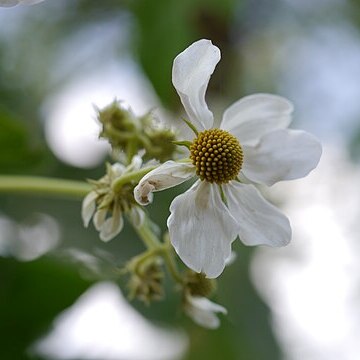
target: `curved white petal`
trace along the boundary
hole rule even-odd
[[[107,209],[100,209],[95,212],[93,219],[93,223],[97,231],[100,231],[105,221],[107,213]]]
[[[195,271],[205,273],[207,277],[214,278],[220,275],[224,268],[225,264],[231,253],[231,244],[238,234],[238,226],[237,222],[233,217],[223,202],[217,186],[206,182],[197,181],[191,189],[175,198],[170,207],[171,214],[167,222],[171,242],[182,261],[190,268]]]
[[[226,196],[229,209],[240,225],[239,232],[240,240],[247,245],[252,245],[285,246],[291,241],[291,229],[289,221],[286,216],[281,213],[277,208],[264,199],[257,189],[252,185],[245,185],[234,181],[222,187]]]
[[[111,176],[114,178],[120,177],[124,172],[126,168],[125,167],[123,164],[117,163],[115,163],[111,165]]]
[[[133,206],[128,213],[132,223],[134,226],[138,227],[142,226],[143,223],[145,219],[145,214],[143,210],[138,206]]]
[[[129,166],[127,167],[125,171],[126,173],[129,172],[136,170],[139,170],[141,168],[143,161],[141,156],[137,154],[138,155],[134,155]]]
[[[284,98],[276,95],[268,94],[254,94],[243,98],[233,104],[225,111],[220,128],[228,131],[237,137],[241,144],[254,144],[265,134],[271,131],[281,128],[285,128],[291,123],[291,115],[293,111],[293,106],[291,102]]]
[[[177,185],[189,179],[195,175],[195,166],[189,163],[179,163],[172,161],[167,161],[144,176],[134,190],[134,197],[137,202],[142,205],[146,205],[153,201],[153,192],[160,191]]]
[[[187,295],[185,301],[184,312],[196,323],[199,325],[209,329],[214,329],[219,327],[220,321],[216,315],[216,313],[220,313],[227,314],[227,310],[222,306],[215,303],[204,297],[202,297]]]
[[[124,225],[124,221],[122,216],[120,215],[122,214],[114,214],[114,215],[106,219],[101,228],[99,236],[102,241],[107,242],[111,240],[117,235],[120,233]]]
[[[202,39],[192,44],[177,56],[174,60],[172,72],[172,82],[179,95],[190,121],[200,130],[209,129],[213,124],[213,114],[208,108],[205,99],[205,94],[210,77],[221,57],[219,49],[208,40]]]
[[[88,227],[90,221],[95,211],[96,207],[95,201],[97,197],[97,195],[95,191],[90,191],[85,197],[83,200],[81,213],[83,221],[84,227]]]
[[[277,130],[263,136],[255,147],[243,146],[244,156],[244,163],[242,168],[242,172],[246,178],[253,182],[270,186],[279,181],[297,179],[305,176],[316,167],[321,157],[322,149],[320,142],[312,135],[304,131],[292,130]]]

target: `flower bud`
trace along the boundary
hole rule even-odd
[[[101,110],[98,110],[98,114],[97,118],[102,125],[102,130],[99,136],[108,140],[113,148],[126,149],[129,142],[133,140],[136,135],[139,124],[139,120],[130,109],[125,108],[118,100],[114,100],[110,105]]]
[[[145,304],[149,304],[153,301],[157,301],[162,299],[164,295],[163,282],[164,273],[158,261],[154,260],[144,264],[140,266],[140,269],[136,269],[132,274],[128,284],[129,292],[129,298],[132,299],[136,298],[145,303]]]
[[[185,279],[185,289],[184,287],[185,292],[189,292],[193,296],[206,297],[210,297],[216,290],[217,286],[216,284],[216,280],[206,278],[203,273],[197,273],[193,271],[189,270],[186,274]]]

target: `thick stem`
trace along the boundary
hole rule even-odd
[[[183,280],[181,276],[178,271],[174,257],[172,251],[173,250],[168,247],[167,247],[165,252],[164,250],[164,258],[169,271],[171,275],[178,283],[182,284],[183,282]]]
[[[176,282],[181,283],[183,282],[182,278],[177,269],[176,263],[173,255],[173,251],[171,247],[170,242],[165,243],[165,244],[161,242],[153,232],[149,226],[148,222],[146,220],[141,227],[137,227],[133,225],[136,231],[143,241],[147,248],[155,253],[159,252],[163,257],[165,261],[167,267],[171,275]]]
[[[112,186],[112,190],[113,188],[114,192],[118,192],[121,188],[124,185],[132,181],[138,181],[145,175],[152,170],[156,168],[156,166],[152,166],[144,168],[143,168],[139,170],[127,173],[113,181]]]
[[[49,196],[54,197],[62,197],[78,199],[83,197],[91,190],[91,186],[87,182],[42,177],[22,176],[0,176],[0,193],[24,193]]]
[[[135,230],[138,234],[148,249],[154,249],[158,248],[163,245],[162,244],[150,228],[148,223],[145,219],[143,226],[138,227],[134,225],[133,226]]]

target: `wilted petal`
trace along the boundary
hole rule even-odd
[[[241,144],[254,144],[265,134],[280,128],[285,128],[291,123],[291,115],[293,111],[293,104],[284,98],[276,95],[268,94],[254,94],[243,98],[231,105],[224,113],[222,122],[220,127],[234,135],[238,138]]]
[[[189,117],[189,119],[198,129],[202,130],[210,128],[213,123],[213,114],[208,108],[205,99],[205,94],[210,77],[221,57],[219,49],[208,40],[202,39],[192,44],[175,58],[172,71],[172,82],[178,93],[182,103]]]
[[[100,231],[105,221],[106,216],[107,212],[107,209],[100,209],[95,212],[93,219],[93,223],[96,229],[96,230]]]
[[[139,227],[143,224],[145,218],[145,214],[143,210],[139,207],[137,206],[133,206],[130,210],[130,212],[128,213],[132,223],[134,226]]]
[[[114,215],[106,219],[104,223],[101,228],[99,236],[102,241],[107,242],[111,240],[117,235],[121,232],[122,229],[124,224],[123,217],[120,215],[114,214]]]
[[[170,207],[171,214],[167,222],[171,242],[179,256],[188,267],[197,272],[201,272],[205,273],[207,277],[212,278],[219,276],[225,267],[225,263],[231,253],[231,244],[238,234],[238,226],[237,222],[233,217],[223,202],[217,185],[198,181],[194,185],[191,189],[175,198]]]
[[[297,179],[305,176],[316,167],[320,159],[322,151],[321,145],[315,137],[307,132],[295,130],[277,130],[263,136],[260,141],[255,147],[243,146],[244,156],[244,162],[242,170],[245,177],[253,182],[270,186],[279,181]]]
[[[123,164],[117,163],[115,163],[111,165],[111,174],[112,178],[116,178],[120,176],[124,173],[125,169],[125,166]]]
[[[220,322],[215,313],[220,313],[227,314],[227,311],[224,307],[217,304],[204,297],[191,296],[187,295],[185,301],[184,312],[197,324],[206,328],[212,329],[219,328]]]
[[[126,168],[126,172],[129,172],[134,171],[140,169],[143,162],[142,157],[139,155],[134,155],[132,159],[130,165]]]
[[[242,242],[247,245],[255,245],[284,246],[288,244],[291,239],[291,229],[289,221],[286,216],[281,213],[277,208],[264,199],[257,189],[252,185],[246,185],[234,181],[223,187],[226,197],[229,209],[233,216],[239,222],[239,236]]]
[[[95,199],[96,201],[97,196],[96,192],[92,191],[87,194],[83,200],[82,205],[82,209],[81,213],[83,221],[84,227],[88,227],[90,220],[94,213],[96,208]]]
[[[195,175],[195,166],[189,163],[179,163],[172,161],[167,161],[144,176],[134,190],[134,196],[137,202],[142,205],[146,205],[152,202],[153,192],[160,191],[177,185],[189,179]]]

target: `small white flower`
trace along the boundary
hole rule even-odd
[[[0,0],[0,7],[12,7],[18,5],[33,5],[45,1],[43,0]]]
[[[201,40],[192,44],[175,58],[173,67],[172,80],[192,125],[200,131],[192,142],[190,148],[190,159],[186,162],[167,161],[143,177],[134,191],[135,199],[144,206],[152,201],[153,192],[163,190],[181,183],[196,175],[200,178],[189,190],[175,198],[170,207],[171,214],[167,222],[171,241],[176,251],[185,264],[196,272],[203,272],[210,278],[215,278],[221,274],[231,253],[231,244],[238,235],[245,245],[258,245],[281,246],[287,245],[291,238],[291,229],[288,219],[263,197],[253,184],[261,184],[270,186],[279,181],[305,177],[318,163],[322,152],[321,145],[315,137],[305,132],[286,129],[291,121],[292,105],[289,101],[279,96],[267,94],[257,94],[245,97],[236,102],[225,111],[219,129],[213,127],[213,115],[206,105],[205,94],[210,77],[220,59],[220,50],[208,40]]]
[[[134,224],[136,226],[141,226],[144,218],[144,213],[134,201],[132,191],[132,187],[126,186],[117,194],[114,193],[111,186],[114,180],[127,173],[134,170],[141,169],[142,161],[140,156],[134,156],[130,165],[126,167],[118,163],[108,166],[106,175],[94,183],[96,188],[87,194],[82,203],[82,220],[86,228],[89,224],[92,217],[95,228],[99,231],[100,239],[106,242],[112,239],[121,232],[124,225],[123,214],[126,213]]]
[[[227,314],[227,310],[223,307],[211,301],[205,297],[197,296],[193,296],[188,293],[185,297],[184,307],[184,311],[194,322],[203,327],[210,329],[215,329],[219,327],[220,321],[216,314],[216,313],[220,313]]]

